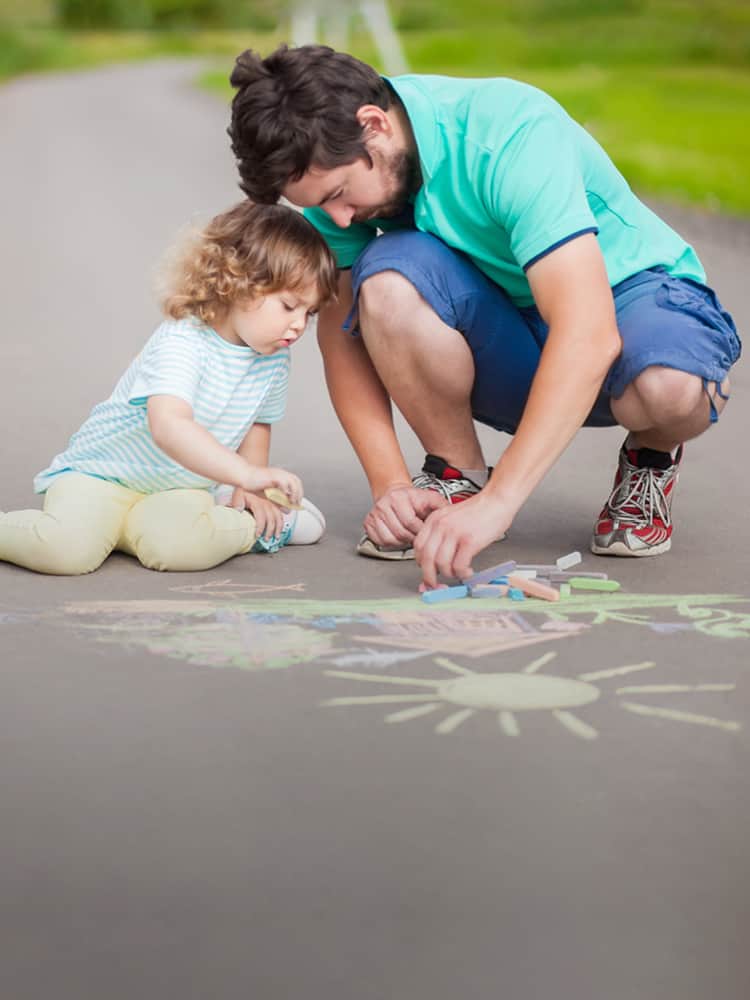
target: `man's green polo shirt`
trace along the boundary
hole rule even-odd
[[[595,231],[604,257],[611,286],[645,268],[661,266],[674,275],[705,282],[705,273],[692,247],[640,201],[598,143],[549,96],[532,86],[506,78],[464,79],[435,76],[409,75],[388,79],[404,105],[414,132],[422,174],[422,185],[413,200],[415,226],[463,252],[520,307],[534,302],[524,272],[534,261],[579,234]],[[324,235],[342,268],[349,267],[379,229],[393,230],[393,220],[372,220],[340,229],[321,208],[311,208],[304,213]]]

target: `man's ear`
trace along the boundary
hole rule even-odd
[[[381,136],[387,138],[391,138],[393,131],[393,127],[387,112],[375,105],[370,104],[361,106],[356,113],[357,119],[364,132],[364,136],[365,140]]]

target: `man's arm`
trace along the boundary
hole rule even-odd
[[[448,577],[465,578],[472,574],[471,562],[475,555],[507,530],[520,508],[583,424],[599,392],[604,377],[621,349],[613,299],[604,262],[595,235],[587,234],[570,241],[533,264],[528,271],[528,279],[540,313],[550,328],[518,430],[497,464],[486,487],[476,497],[454,507],[431,514],[415,541],[415,552],[426,586],[435,587],[438,573]]]
[[[321,310],[318,320],[318,340],[324,363],[327,386],[336,414],[360,461],[375,499],[396,482],[410,484],[410,477],[395,433],[390,399],[371,362],[361,338],[342,331],[342,325],[352,306],[351,272],[345,270],[339,272],[338,300]]]
[[[491,480],[491,492],[510,506],[514,515],[570,442],[587,417],[598,395],[604,378],[622,348],[616,323],[614,302],[598,240],[593,234],[586,234],[572,241],[541,259],[528,269],[527,276],[539,311],[550,329],[518,430],[496,467]]]
[[[353,304],[350,271],[340,271],[338,300],[321,311],[318,321],[318,340],[323,358],[327,385],[336,414],[356,453],[368,480],[375,503],[366,520],[367,533],[379,544],[395,546],[412,540],[428,512],[444,502],[438,495],[414,489],[395,431],[390,399],[366,351],[361,337],[354,337],[340,329]]]

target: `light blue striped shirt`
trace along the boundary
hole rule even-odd
[[[160,325],[120,379],[109,399],[96,405],[87,420],[72,437],[65,451],[55,457],[49,467],[34,477],[34,492],[44,493],[58,475],[73,471],[99,477],[146,494],[176,488],[214,488],[217,484],[182,467],[155,445],[147,420],[147,400],[150,395],[165,394],[178,397],[191,405],[194,419],[226,447],[236,451],[252,424],[276,422],[284,415],[290,365],[290,349],[284,348],[271,355],[259,354],[251,348],[228,343],[212,329],[193,317],[181,320],[167,320]]]

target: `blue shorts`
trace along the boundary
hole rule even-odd
[[[352,269],[355,310],[361,282],[379,272],[391,270],[401,274],[412,284],[444,323],[462,333],[472,352],[476,369],[471,408],[476,420],[512,434],[520,422],[548,329],[535,306],[518,307],[464,255],[450,248],[434,236],[414,230],[387,233],[373,240],[358,257]],[[618,328],[622,339],[622,351],[606,376],[600,394],[586,422],[586,426],[610,426],[617,423],[611,412],[610,398],[619,398],[629,383],[647,367],[655,365],[685,371],[719,387],[742,350],[733,321],[711,289],[692,280],[673,277],[658,267],[635,274],[613,287]],[[712,422],[717,412],[711,401]]]

